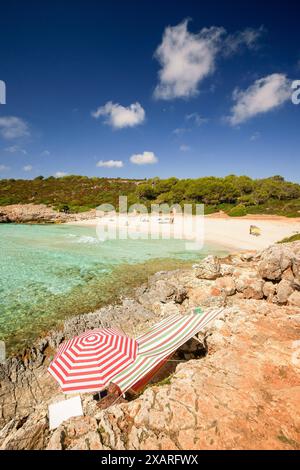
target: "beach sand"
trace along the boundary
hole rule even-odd
[[[126,223],[124,218],[118,218],[118,216],[97,218],[68,223],[85,226],[94,226],[101,230],[108,226],[112,231],[118,224],[124,231],[128,230],[130,236],[138,231],[142,234],[148,234],[151,227],[151,238],[155,237],[155,234],[161,234],[165,237],[180,233],[180,237],[187,240],[194,240],[197,233],[203,232],[203,242],[206,244],[213,243],[234,250],[260,250],[284,238],[300,232],[300,218],[289,218],[277,216],[257,215],[231,218],[225,214],[214,214],[202,217],[200,221],[193,216],[193,220],[186,224],[183,235],[182,232],[182,220],[181,216],[175,216],[173,224],[158,224],[156,216],[145,216],[148,221],[141,221],[141,216],[129,216]],[[250,225],[254,225],[260,228],[261,232],[261,236],[254,236],[250,234]]]

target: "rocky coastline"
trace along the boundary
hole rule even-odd
[[[43,204],[13,204],[15,205],[0,206],[0,223],[33,223],[37,224],[50,223],[61,223],[85,220],[94,218],[97,214],[95,209],[86,212],[71,214],[57,211]]]
[[[300,241],[281,245],[274,245],[261,252],[235,254],[222,259],[210,256],[190,269],[156,273],[146,284],[134,290],[131,298],[125,298],[118,304],[102,308],[95,312],[73,317],[65,321],[63,330],[50,333],[22,355],[10,358],[0,368],[0,449],[96,449],[300,449]],[[92,395],[82,395],[84,417],[69,419],[53,432],[49,431],[47,411],[49,403],[64,399],[56,384],[47,372],[47,367],[61,341],[89,329],[114,325],[134,337],[159,320],[176,312],[188,313],[198,306],[204,307],[225,306],[223,315],[198,336],[198,341],[192,340],[178,352],[179,363],[173,363],[137,398],[129,402],[115,405],[105,410],[99,410]]]

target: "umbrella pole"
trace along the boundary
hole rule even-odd
[[[193,339],[194,339],[200,343],[202,346],[202,343],[199,339],[198,337],[194,336],[193,335]]]
[[[186,362],[186,360],[184,359],[180,360],[172,359],[171,359],[165,362],[168,362],[166,363],[171,362]]]

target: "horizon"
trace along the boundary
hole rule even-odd
[[[90,179],[97,178],[111,180],[136,181],[142,181],[140,182],[148,181],[156,179],[163,180],[173,179],[174,178],[178,180],[194,180],[210,178],[223,179],[230,177],[244,177],[249,178],[254,181],[281,178],[287,183],[300,184],[299,182],[291,180],[285,178],[281,175],[271,175],[263,177],[253,178],[248,175],[244,174],[228,174],[223,176],[209,175],[209,174],[198,177],[192,177],[182,178],[171,175],[164,178],[160,178],[159,176],[140,178],[129,177],[107,176],[95,175],[74,174],[70,173],[62,176],[48,175],[49,176],[39,175],[26,178],[6,178],[0,177],[0,182],[5,180],[24,181],[42,180],[53,179],[60,180],[68,178],[86,178]]]
[[[299,134],[299,119],[300,107],[292,102],[292,82],[300,78],[300,33],[297,22],[299,7],[290,1],[274,1],[271,8],[256,1],[245,1],[242,6],[231,0],[221,4],[215,0],[204,6],[193,0],[175,3],[167,0],[160,6],[135,0],[102,2],[80,0],[67,4],[31,1],[23,4],[14,0],[1,7],[0,30],[1,83],[5,85],[5,100],[0,98],[0,179],[33,179],[41,175],[45,177],[70,175],[116,179],[149,179],[157,176],[163,179],[174,176],[180,179],[192,179],[210,176],[246,175],[256,180],[281,175],[288,181],[300,183]]]

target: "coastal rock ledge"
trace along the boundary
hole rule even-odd
[[[250,256],[234,255],[217,260],[213,256],[201,262],[192,269],[158,273],[150,278],[147,284],[135,290],[131,299],[125,299],[118,305],[103,308],[96,312],[71,318],[65,322],[64,330],[52,333],[20,357],[11,358],[0,369],[0,396],[1,414],[0,449],[92,449],[96,450],[109,449],[287,449],[300,449],[300,331],[299,264],[300,241],[283,245],[277,245]],[[225,306],[222,317],[198,336],[198,341],[192,341],[177,353],[182,362],[169,364],[169,368],[136,399],[100,411],[92,395],[82,395],[84,417],[67,420],[54,431],[49,431],[47,411],[49,403],[65,398],[45,370],[60,341],[88,328],[108,325],[121,326],[128,333],[135,335],[146,329],[158,320],[175,312],[187,313],[197,306],[205,307]]]
[[[96,217],[96,210],[91,210],[86,212],[70,214],[62,212],[59,212],[44,204],[13,204],[6,206],[0,206],[0,223],[60,223],[90,219]]]

